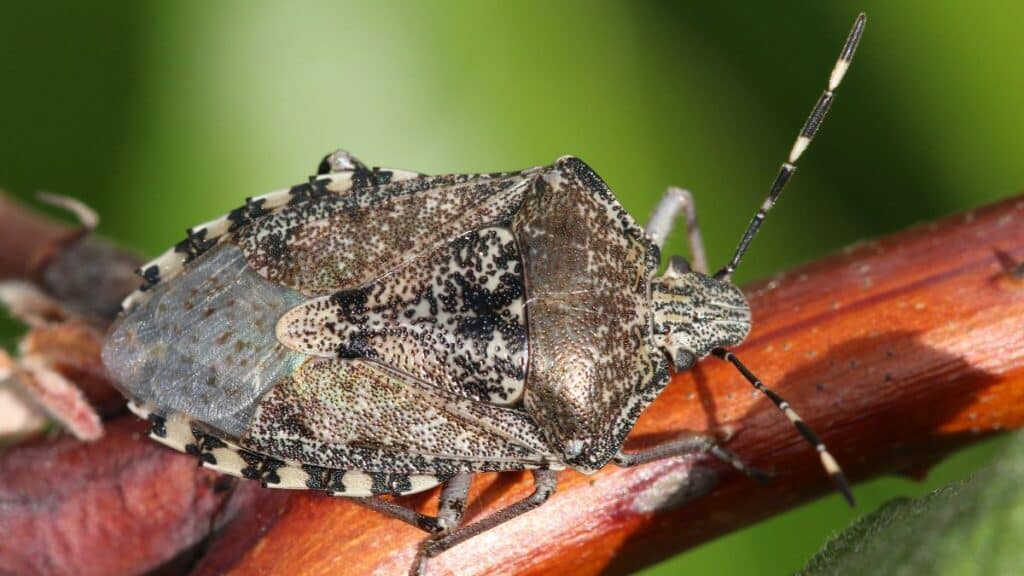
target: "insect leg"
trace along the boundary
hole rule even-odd
[[[436,556],[448,549],[470,538],[493,528],[520,515],[540,506],[554,493],[557,482],[557,476],[554,471],[546,470],[532,470],[535,485],[533,493],[521,500],[483,519],[453,531],[449,534],[425,542],[422,551],[424,559]],[[413,574],[419,574],[414,569]]]
[[[455,477],[446,484],[440,496],[437,517],[433,520],[437,530],[431,530],[433,536],[422,543],[413,562],[410,573],[414,576],[420,576],[426,573],[427,562],[432,555],[427,552],[428,546],[437,539],[443,538],[457,529],[461,521],[467,503],[468,493],[472,475],[464,474]]]
[[[83,233],[87,233],[93,231],[97,226],[99,222],[99,217],[95,210],[86,204],[74,198],[57,194],[46,192],[38,192],[36,196],[38,200],[48,205],[63,209],[75,216],[78,221]]]
[[[350,153],[341,149],[339,149],[323,157],[317,169],[317,175],[323,175],[331,173],[362,170],[366,170],[366,167],[360,160]]]
[[[688,190],[676,187],[670,187],[663,196],[647,223],[646,232],[660,249],[663,248],[677,216],[682,212],[685,216],[685,224],[688,236],[689,250],[693,263],[693,269],[704,274],[708,272],[707,260],[702,235],[698,224],[694,199],[692,193]]]
[[[447,482],[440,496],[437,517],[437,523],[443,532],[450,532],[456,529],[460,523],[466,504],[473,474],[462,474],[454,477]]]
[[[439,528],[437,527],[436,518],[416,512],[416,511],[396,503],[380,499],[379,497],[373,496],[374,497],[350,498],[351,501],[363,507],[374,511],[394,519],[400,520],[412,526],[428,532],[438,532]]]
[[[631,467],[666,458],[690,455],[709,453],[748,476],[761,481],[769,479],[769,475],[763,471],[748,465],[734,453],[720,446],[717,439],[709,435],[692,432],[685,432],[677,438],[642,450],[629,452],[621,450],[613,457],[613,462],[619,467]]]
[[[802,419],[784,398],[764,385],[733,353],[722,348],[717,348],[712,351],[712,354],[732,364],[754,388],[766,395],[789,419],[802,435],[817,451],[823,467],[836,486],[852,507],[855,503],[848,481],[837,462],[817,435]]]
[[[382,514],[409,524],[432,534],[442,534],[449,533],[457,527],[461,519],[471,480],[472,474],[462,474],[454,477],[444,484],[440,497],[437,516],[426,515],[401,505],[374,497],[351,499],[356,503]]]

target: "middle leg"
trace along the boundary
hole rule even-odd
[[[555,491],[557,483],[557,476],[555,472],[550,470],[532,470],[534,482],[534,491],[528,496],[478,521],[453,531],[447,534],[442,534],[425,542],[420,554],[417,559],[421,564],[425,564],[426,559],[437,555],[472,537],[496,527],[542,505]],[[414,567],[413,575],[418,575],[422,572],[416,572]]]

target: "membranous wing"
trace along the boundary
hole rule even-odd
[[[232,437],[242,436],[260,397],[279,381],[289,376],[307,358],[279,344],[274,334],[275,323],[280,316],[306,299],[298,292],[264,280],[248,266],[240,249],[226,243],[216,246],[194,261],[172,281],[162,282],[147,291],[147,298],[128,314],[117,321],[108,335],[103,350],[104,363],[114,380],[127,396],[157,406],[162,413],[184,413]]]

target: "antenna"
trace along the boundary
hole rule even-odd
[[[759,229],[762,223],[795,171],[797,161],[810,144],[817,133],[834,99],[834,92],[841,82],[850,65],[866,24],[866,15],[862,12],[857,18],[847,38],[829,79],[828,86],[816,103],[799,134],[790,152],[788,159],[782,165],[771,187],[768,195],[748,226],[729,264],[714,274],[716,279],[729,280]]]

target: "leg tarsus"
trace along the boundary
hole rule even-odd
[[[738,471],[751,478],[759,482],[766,482],[770,480],[773,475],[763,470],[750,466],[735,453],[716,444],[710,448],[708,452],[720,460],[730,465]]]

